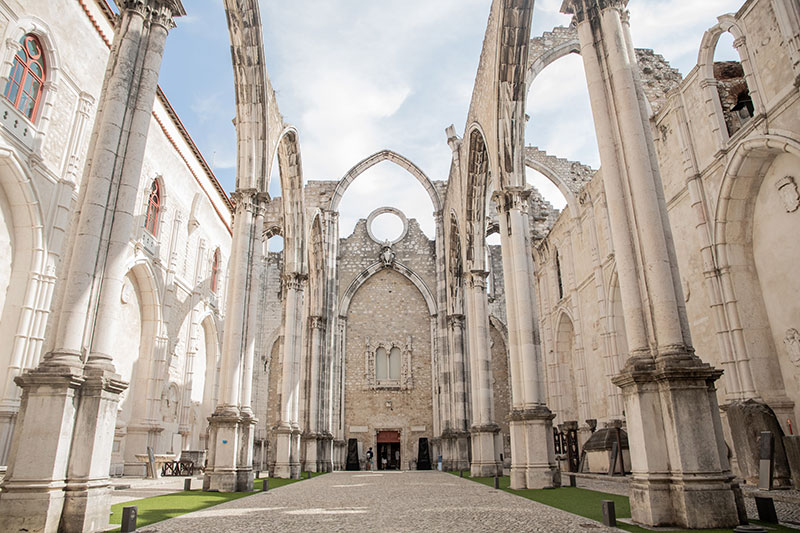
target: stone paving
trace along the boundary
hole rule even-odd
[[[444,472],[412,472],[359,473],[336,472],[227,503],[139,529],[140,533],[168,532],[172,533],[218,531],[226,533],[280,531],[312,531],[316,533],[358,531],[385,532],[423,531],[427,533],[463,531],[478,532],[577,532],[590,531],[607,532],[620,530],[605,528],[602,524],[533,502]]]

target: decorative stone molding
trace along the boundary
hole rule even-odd
[[[413,369],[412,364],[413,342],[412,336],[408,336],[405,343],[397,341],[379,341],[374,344],[370,337],[365,338],[365,355],[364,390],[390,389],[395,390],[413,390]],[[377,352],[381,347],[388,354],[395,348],[399,349],[401,355],[400,374],[398,379],[381,381],[377,376]]]
[[[308,278],[308,276],[304,274],[296,272],[292,272],[283,275],[284,290],[291,290],[302,291],[305,283]]]
[[[469,288],[476,288],[485,290],[487,286],[487,278],[490,272],[481,270],[472,270],[464,274],[465,280]]]
[[[784,342],[790,361],[796,366],[800,367],[800,333],[796,328],[791,328],[787,330]]]
[[[458,328],[463,330],[465,326],[465,315],[461,314],[452,314],[447,317],[448,323],[452,328]]]
[[[379,244],[390,246],[402,240],[407,235],[408,229],[408,221],[403,212],[395,208],[389,207],[382,207],[375,210],[368,216],[366,226],[369,237],[375,242]],[[399,218],[403,225],[403,229],[400,235],[395,239],[391,241],[382,241],[375,236],[372,230],[372,225],[375,219],[379,216],[387,213],[392,214]]]
[[[387,244],[383,246],[379,255],[379,259],[383,262],[384,267],[389,268],[394,264],[396,256],[395,252],[392,250],[391,246]]]
[[[776,187],[778,191],[785,209],[789,213],[797,211],[798,207],[800,207],[800,195],[794,176],[786,176],[776,182]]]
[[[326,318],[321,316],[309,316],[309,328],[313,330],[313,329],[324,330],[326,326],[327,322]]]

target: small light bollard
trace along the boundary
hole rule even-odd
[[[494,489],[498,489],[500,488],[499,477],[497,474],[495,474],[494,479]]]
[[[184,491],[191,491],[192,479],[190,478],[186,478],[184,481]]]
[[[263,479],[262,491],[266,492],[267,491],[269,490],[269,477],[267,477]]]
[[[312,475],[311,471],[307,471],[306,474],[306,479],[310,480],[312,476]]]
[[[459,472],[459,477],[462,478],[463,478],[463,469],[460,469]]]
[[[614,502],[610,500],[602,500],[602,506],[603,524],[608,527],[616,527],[617,525],[615,506]]]
[[[137,506],[129,506],[123,508],[121,523],[120,528],[121,533],[128,533],[135,532],[137,528],[137,520],[138,510]]]

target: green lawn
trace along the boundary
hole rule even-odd
[[[137,527],[142,527],[165,520],[254,494],[261,491],[265,480],[259,478],[255,483],[255,492],[230,493],[204,492],[200,490],[182,491],[170,494],[141,499],[113,505],[111,509],[112,515],[109,522],[113,525],[120,525],[123,507],[132,506],[137,506],[138,512]],[[289,479],[269,478],[269,486],[270,490],[301,481],[296,479]],[[312,473],[312,478],[323,474],[320,473]],[[302,479],[307,479],[304,472]]]
[[[509,488],[510,478],[506,476],[500,478],[500,489],[522,497],[590,519],[602,522],[602,500],[609,500],[614,501],[617,518],[631,518],[631,513],[628,497],[594,491],[580,488],[564,487],[557,489],[533,490],[513,490]],[[777,525],[754,522],[778,533],[797,533],[797,529],[792,529]],[[617,528],[636,533],[646,533],[652,531],[641,527],[618,522]],[[471,478],[465,470],[464,477],[489,486],[494,487],[494,477]],[[707,533],[731,533],[733,529],[716,529],[714,530],[701,530]],[[457,471],[450,474],[459,475]]]

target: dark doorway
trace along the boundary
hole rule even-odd
[[[348,440],[348,450],[346,466],[346,471],[360,471],[360,464],[358,452],[358,443],[357,439],[352,438]]]
[[[419,441],[418,453],[417,468],[419,470],[431,470],[432,467],[431,462],[428,438],[420,438]]]
[[[378,470],[400,470],[401,458],[400,431],[379,431],[377,435],[378,448],[377,459]]]

